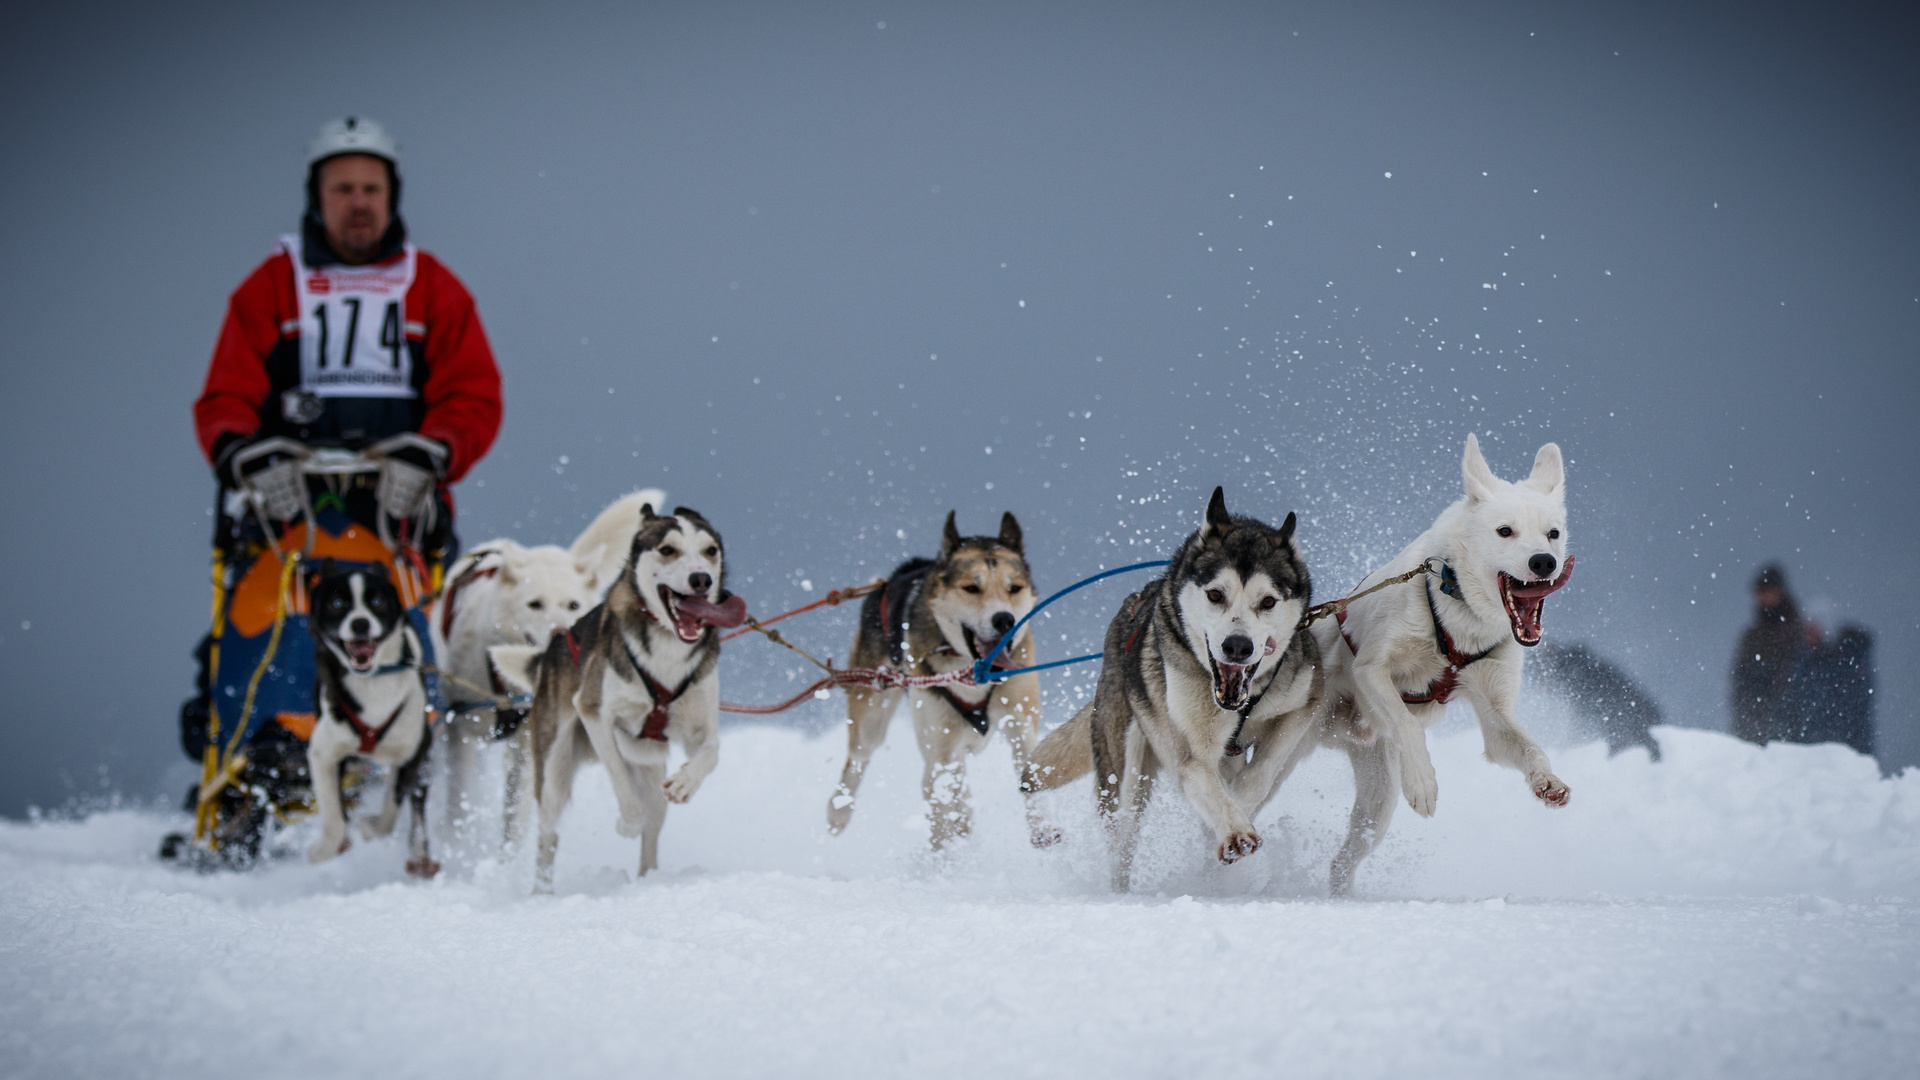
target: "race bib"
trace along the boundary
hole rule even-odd
[[[307,267],[302,264],[299,239],[288,235],[281,240],[292,260],[300,319],[301,391],[320,397],[416,397],[406,339],[405,297],[415,275],[416,249],[408,243],[400,260],[386,265]]]

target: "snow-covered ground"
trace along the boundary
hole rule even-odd
[[[727,728],[720,768],[691,804],[671,811],[658,877],[629,881],[638,845],[614,835],[611,793],[598,775],[584,782],[564,829],[556,896],[528,897],[525,866],[455,858],[433,884],[404,881],[400,842],[363,843],[325,868],[287,859],[247,875],[195,875],[157,863],[155,845],[180,816],[122,809],[75,820],[0,825],[0,1073],[8,1076],[968,1076],[1912,1076],[1920,1073],[1920,771],[1882,780],[1871,761],[1838,747],[1748,746],[1712,732],[1659,728],[1664,763],[1635,750],[1610,761],[1599,744],[1557,749],[1554,764],[1575,794],[1564,812],[1537,807],[1518,776],[1479,759],[1477,733],[1451,724],[1432,738],[1442,795],[1434,820],[1399,811],[1386,844],[1361,870],[1358,901],[1325,899],[1325,863],[1342,832],[1351,790],[1344,759],[1323,753],[1306,764],[1259,822],[1269,845],[1247,865],[1209,866],[1196,821],[1175,795],[1155,801],[1134,896],[1109,895],[1085,782],[1047,797],[1069,841],[1047,852],[1028,848],[1004,744],[978,759],[975,838],[944,859],[927,855],[911,733],[900,727],[877,761],[848,834],[825,836],[822,809],[840,762],[840,740],[771,727]]]

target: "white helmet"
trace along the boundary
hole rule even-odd
[[[324,124],[308,146],[307,164],[310,169],[323,160],[340,154],[361,153],[379,157],[387,161],[397,170],[399,163],[399,145],[381,124],[369,118],[349,116]]]

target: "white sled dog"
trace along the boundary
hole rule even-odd
[[[665,518],[642,505],[630,551],[605,600],[544,646],[504,645],[490,650],[495,667],[509,684],[534,695],[530,718],[535,803],[538,809],[539,835],[536,887],[550,890],[559,818],[566,807],[579,764],[595,757],[606,765],[619,808],[618,833],[641,839],[640,875],[658,867],[658,839],[668,804],[688,801],[718,761],[718,628],[737,626],[746,620],[745,602],[725,591],[722,538],[700,514],[681,507]],[[683,746],[688,760],[669,778],[666,771],[669,739]]]
[[[519,735],[528,711],[494,704],[507,690],[491,668],[488,650],[495,645],[544,645],[553,634],[568,627],[599,598],[605,585],[612,581],[639,525],[639,507],[662,504],[665,496],[656,489],[645,489],[620,498],[600,513],[567,550],[554,545],[527,547],[505,538],[478,544],[452,565],[429,620],[443,674],[442,689],[450,704],[445,743],[448,814],[458,836],[475,811],[475,754],[490,742],[510,740],[505,753],[504,838],[509,849],[519,841],[524,774],[528,751]],[[618,550],[612,567],[603,569],[604,555],[610,547]]]
[[[1168,772],[1214,836],[1216,859],[1228,865],[1254,853],[1263,844],[1252,821],[1276,791],[1303,736],[1313,727],[1322,684],[1317,643],[1300,623],[1312,598],[1308,571],[1293,537],[1296,520],[1291,512],[1278,529],[1248,517],[1228,514],[1221,488],[1214,489],[1201,526],[1176,551],[1165,574],[1124,600],[1105,634],[1101,671],[1094,699],[1041,743],[1026,785],[1033,789],[1056,787],[1092,770],[1098,808],[1108,830],[1112,886],[1127,891],[1140,821],[1157,775]]]
[[[1437,782],[1425,740],[1425,728],[1443,719],[1446,702],[1457,692],[1470,702],[1480,723],[1487,759],[1522,771],[1534,795],[1552,808],[1567,804],[1569,788],[1552,773],[1547,757],[1515,720],[1524,648],[1539,644],[1545,598],[1568,582],[1574,561],[1568,549],[1562,454],[1555,443],[1540,447],[1528,479],[1513,484],[1495,477],[1469,433],[1463,460],[1464,495],[1392,561],[1362,580],[1359,589],[1427,563],[1435,572],[1356,600],[1336,619],[1323,620],[1313,628],[1327,667],[1321,741],[1347,750],[1355,772],[1356,798],[1345,843],[1331,864],[1330,887],[1335,896],[1350,893],[1356,865],[1380,842],[1402,790],[1411,809],[1430,817],[1436,806]]]
[[[340,777],[349,757],[368,758],[393,770],[380,815],[362,828],[368,838],[388,836],[395,825],[401,796],[407,796],[411,811],[407,872],[417,877],[433,877],[441,867],[430,856],[426,818],[427,779],[425,771],[431,740],[427,727],[426,692],[420,665],[423,652],[397,591],[383,568],[336,567],[329,559],[308,577],[309,619],[316,645],[315,699],[317,719],[306,750],[317,815],[323,835],[307,850],[310,863],[326,862],[345,850],[350,843]]]
[[[914,558],[897,567],[883,588],[865,597],[851,651],[851,667],[873,669],[888,667],[924,676],[962,671],[988,656],[1035,604],[1030,570],[1025,560],[1022,531],[1012,513],[1003,514],[998,536],[961,537],[951,511],[946,519],[937,559]],[[961,685],[879,690],[848,686],[848,758],[827,807],[828,830],[837,835],[848,826],[866,767],[885,739],[892,716],[904,699],[910,703],[915,735],[924,760],[922,792],[929,805],[932,847],[939,849],[970,832],[972,819],[965,774],[967,758],[985,748],[996,720],[1009,739],[1016,771],[1024,776],[1039,735],[1040,697],[1036,673],[1024,673],[985,686]],[[995,667],[1007,669],[1032,665],[1034,650],[1031,633],[1024,629],[995,660]],[[1044,847],[1058,839],[1058,832],[1045,822],[1027,790],[1027,816],[1031,843]]]

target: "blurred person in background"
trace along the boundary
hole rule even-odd
[[[1841,624],[1836,607],[1830,603],[1814,601],[1801,620],[1802,644],[1790,684],[1794,728],[1787,737],[1792,741],[1808,743],[1839,742],[1870,756],[1874,748],[1874,698],[1871,632],[1856,624]],[[1837,633],[1828,634],[1828,627],[1839,625]]]
[[[1732,663],[1729,700],[1733,735],[1757,744],[1791,738],[1800,727],[1792,685],[1805,645],[1798,607],[1787,590],[1784,569],[1777,564],[1768,564],[1759,571],[1752,586],[1756,620],[1743,632]]]

